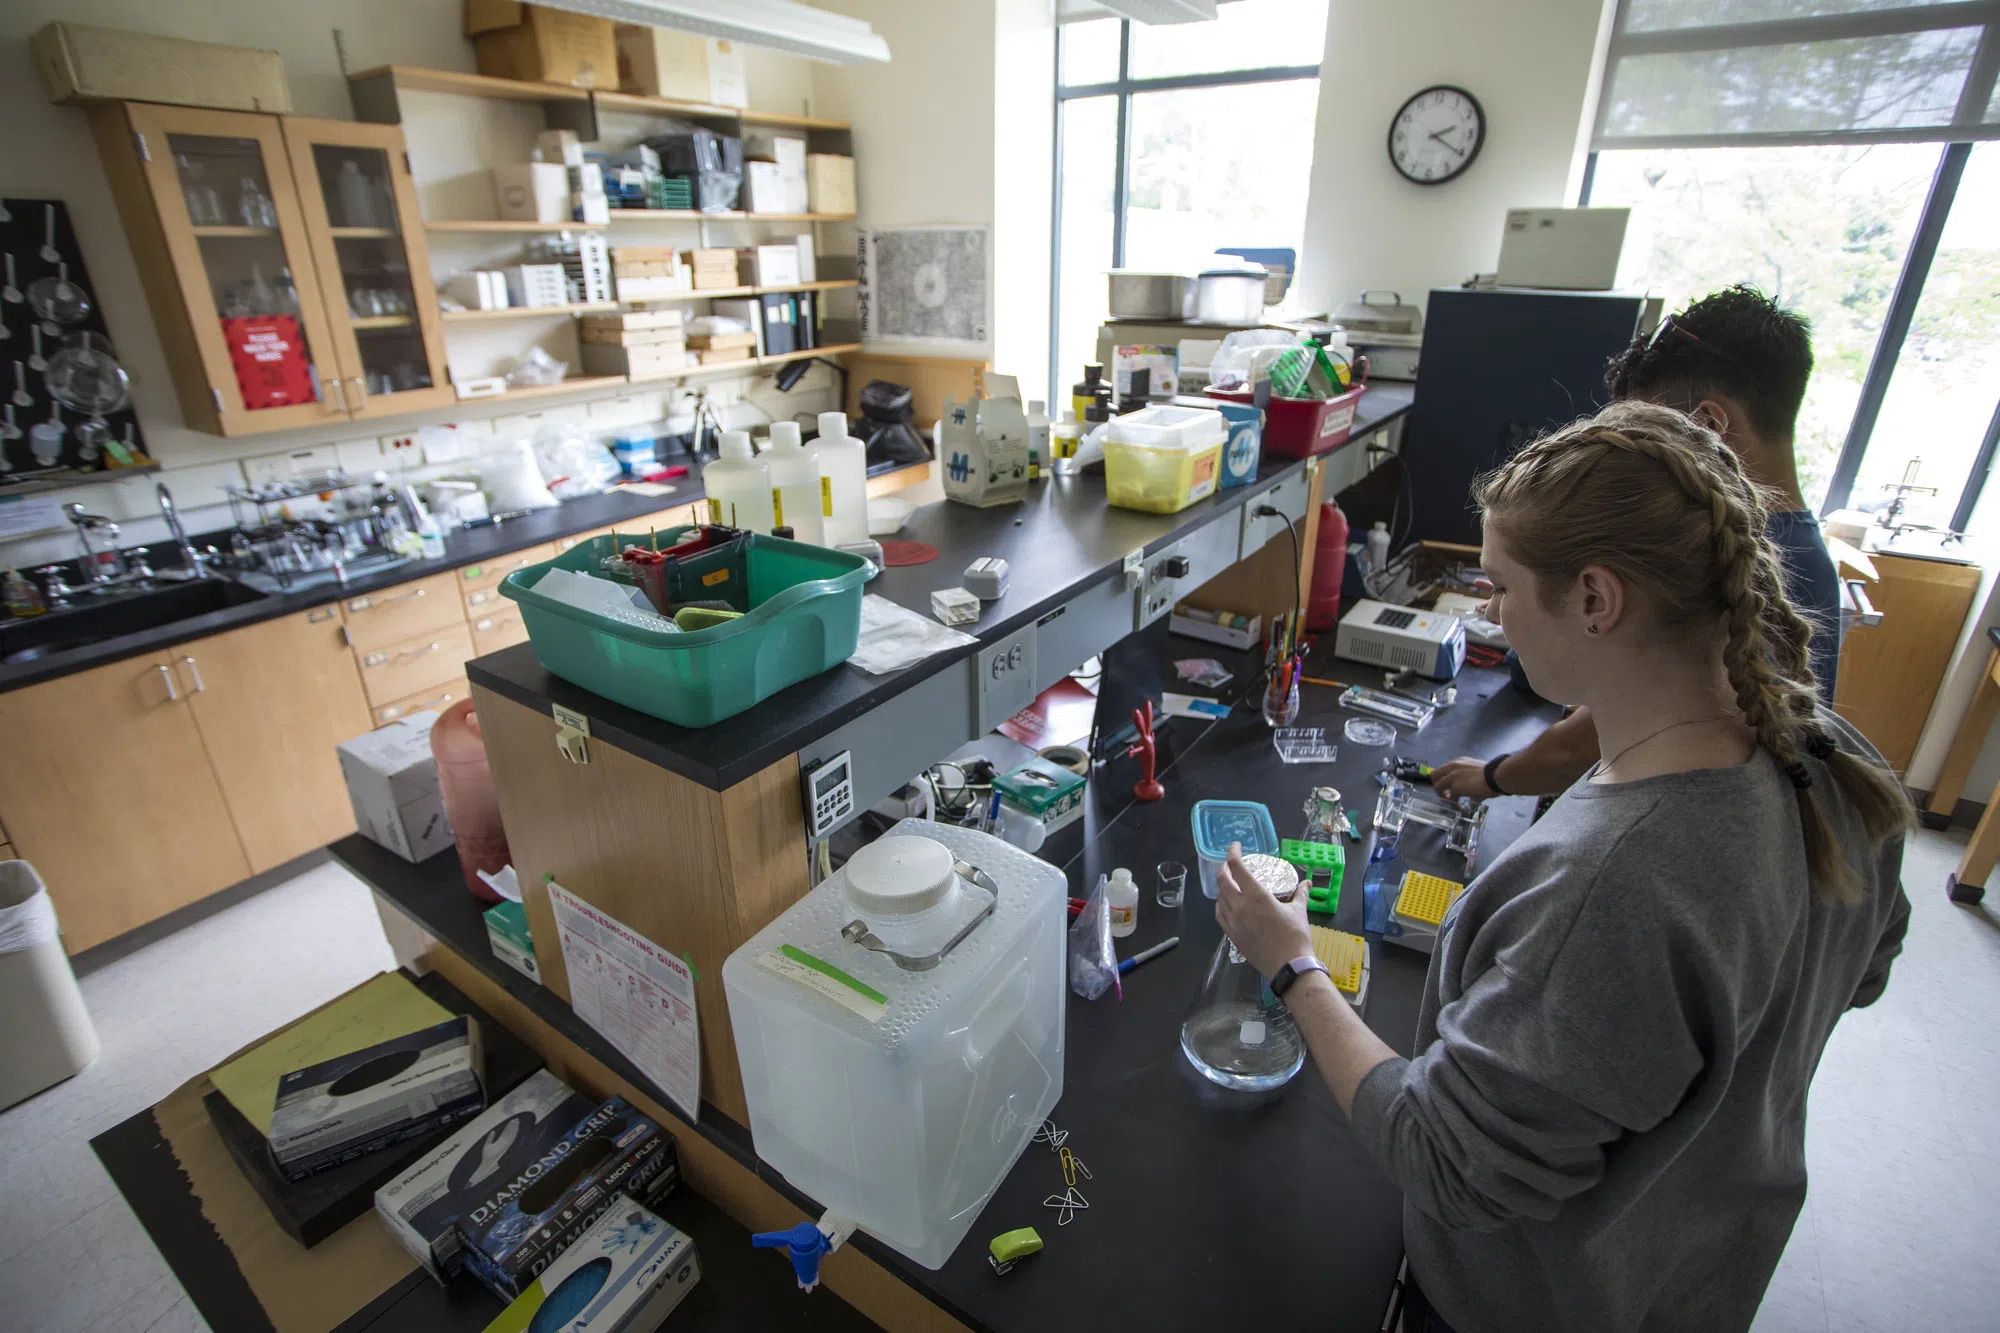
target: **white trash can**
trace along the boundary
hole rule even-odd
[[[0,861],[0,1014],[7,1018],[0,1026],[0,1109],[4,1109],[80,1072],[99,1055],[100,1044],[59,937],[56,915],[42,880],[29,861]]]

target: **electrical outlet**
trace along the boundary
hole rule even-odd
[[[421,465],[423,461],[423,452],[418,434],[413,433],[405,435],[386,436],[380,439],[381,454],[392,467],[400,469]]]

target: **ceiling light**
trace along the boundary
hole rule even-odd
[[[839,64],[890,61],[887,42],[864,21],[787,0],[542,0],[551,7],[625,23],[666,28],[768,48],[824,62]]]

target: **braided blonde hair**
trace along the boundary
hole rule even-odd
[[[1843,904],[1858,899],[1857,879],[1820,806],[1813,769],[1818,766],[1857,813],[1874,847],[1910,825],[1912,811],[1903,789],[1884,768],[1836,746],[1831,729],[1820,720],[1806,646],[1815,628],[1786,600],[1778,554],[1765,535],[1767,504],[1736,456],[1715,434],[1677,410],[1628,400],[1535,441],[1476,485],[1474,495],[1489,522],[1505,530],[1511,554],[1535,574],[1547,605],[1589,565],[1602,566],[1645,593],[1669,626],[1716,634],[1737,708],[1759,744],[1775,756],[1795,785],[1810,876],[1821,894]]]

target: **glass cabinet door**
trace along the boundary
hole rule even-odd
[[[337,356],[321,306],[310,243],[276,117],[133,103],[127,109],[181,299],[185,304],[220,434],[230,435],[283,429],[346,415],[338,384]],[[206,426],[200,390],[182,397],[190,425]]]
[[[338,351],[348,407],[357,416],[379,416],[445,406],[456,400],[447,380],[440,322],[415,190],[409,174],[401,129],[394,126],[286,117],[283,128],[317,266],[321,294]]]

